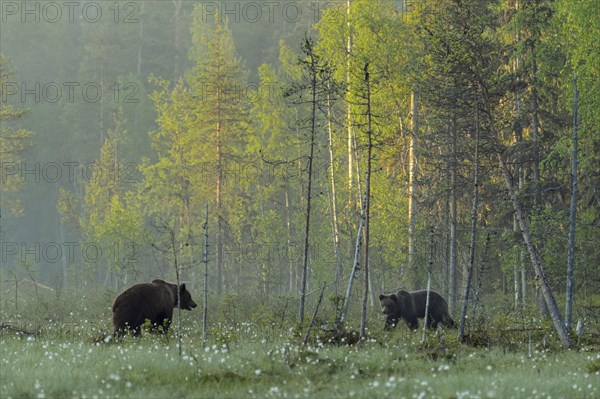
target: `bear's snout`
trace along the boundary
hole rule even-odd
[[[187,304],[186,309],[187,310],[191,310],[196,307],[197,307],[197,304],[193,301],[189,301],[191,302]]]

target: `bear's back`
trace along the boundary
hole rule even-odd
[[[140,307],[142,306],[156,308],[169,307],[173,307],[175,300],[171,289],[168,284],[161,280],[157,280],[163,283],[142,283],[134,285],[121,293],[115,300],[112,309],[114,313],[119,307],[127,306],[128,307]]]

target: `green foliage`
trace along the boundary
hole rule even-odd
[[[303,79],[298,61],[301,38],[307,26],[314,37],[317,54],[330,70],[318,118],[310,247],[309,291],[334,280],[338,260],[344,281],[348,277],[356,236],[359,202],[365,175],[364,100],[359,83],[367,61],[371,72],[376,157],[373,161],[371,212],[371,281],[373,294],[405,286],[410,289],[424,288],[429,247],[427,230],[435,225],[433,288],[447,290],[450,190],[457,199],[458,275],[466,260],[473,165],[473,139],[476,122],[482,133],[479,227],[499,232],[500,239],[493,241],[483,275],[482,300],[493,299],[507,315],[505,320],[476,319],[473,346],[520,347],[527,333],[508,332],[518,321],[514,313],[515,269],[526,268],[526,329],[539,322],[534,309],[536,287],[496,165],[499,151],[509,162],[545,272],[560,305],[563,300],[570,174],[573,73],[577,73],[580,95],[580,181],[575,259],[575,315],[597,323],[599,171],[599,32],[598,1],[538,0],[351,1],[315,3],[320,20],[307,20],[317,14],[305,10],[297,24],[281,18],[268,24],[252,24],[205,14],[210,2],[129,2],[120,6],[137,7],[136,24],[36,23],[9,18],[2,28],[2,49],[15,63],[14,69],[0,58],[0,91],[10,88],[5,83],[79,82],[97,84],[104,94],[99,101],[83,101],[78,89],[72,102],[65,91],[58,102],[25,100],[2,91],[0,150],[2,157],[2,243],[93,243],[112,256],[95,263],[80,257],[71,263],[12,258],[1,266],[2,280],[35,279],[53,290],[57,298],[69,297],[65,287],[109,287],[115,291],[136,281],[172,276],[175,256],[183,277],[198,293],[203,277],[198,268],[203,249],[204,208],[209,204],[209,304],[218,285],[226,292],[218,311],[220,344],[235,345],[253,328],[273,341],[290,332],[281,326],[292,327],[294,337],[301,337],[305,326],[295,326],[292,302],[297,300],[306,204],[306,136],[299,122],[307,116],[306,97],[293,104],[284,102],[283,92]],[[417,93],[420,121],[417,131],[417,255],[414,270],[407,270],[408,154],[411,91]],[[11,165],[42,168],[49,164],[77,163],[73,179],[64,167],[58,184],[11,172]],[[324,305],[320,317],[326,325],[337,317],[340,291],[326,293],[338,297]],[[335,182],[341,256],[337,261],[333,239],[333,186]],[[31,312],[38,318],[64,312],[67,305],[46,302]],[[214,370],[205,378],[219,385],[227,376],[253,382],[252,375]],[[217,247],[224,272],[219,282],[214,269]],[[24,288],[18,303],[35,298],[35,291]],[[14,291],[2,290],[3,301],[12,305]],[[81,176],[85,165],[94,165],[94,175]],[[476,262],[481,260],[483,239],[477,241]],[[353,307],[347,331],[352,331],[357,313]],[[534,113],[539,126],[534,138]],[[352,295],[362,291],[361,280]],[[331,126],[332,141],[325,139]],[[134,92],[133,102],[123,101]],[[23,46],[24,32],[30,40]]]
[[[0,98],[2,99],[0,103],[0,153],[2,156],[2,183],[0,186],[1,199],[0,200],[0,207],[6,206],[14,215],[22,215],[23,210],[19,198],[14,196],[24,185],[23,179],[19,177],[19,173],[13,173],[14,170],[18,171],[22,163],[23,152],[31,145],[31,140],[32,132],[15,126],[15,122],[24,117],[27,111],[14,106],[6,100],[12,97],[15,90],[18,90],[18,86],[14,81],[15,72],[7,59],[0,52]]]

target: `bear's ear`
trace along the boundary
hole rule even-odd
[[[390,297],[394,302],[398,302],[398,299],[396,295],[395,294],[391,294]]]
[[[186,291],[185,283],[184,283],[180,285],[180,292],[182,293]]]
[[[385,295],[381,294],[380,293],[379,298],[380,301],[384,299],[385,297]]]

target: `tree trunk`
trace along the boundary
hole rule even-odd
[[[531,98],[531,105],[532,109],[531,122],[532,134],[531,138],[533,143],[533,155],[532,163],[534,186],[535,191],[534,196],[534,204],[537,206],[541,205],[540,183],[539,160],[538,142],[539,130],[539,109],[537,89],[537,62],[535,58],[535,53],[534,51],[535,43],[533,40],[531,43],[532,69]]]
[[[573,112],[573,126],[572,149],[572,168],[571,172],[572,182],[572,192],[570,208],[570,221],[568,241],[568,253],[567,278],[566,285],[566,300],[565,323],[566,328],[569,329],[572,322],[572,309],[573,287],[574,258],[575,248],[575,236],[576,230],[577,208],[578,184],[577,174],[578,156],[578,100],[577,77],[574,73],[573,81],[574,89]]]
[[[447,295],[449,288],[448,280],[450,275],[449,270],[450,248],[450,215],[450,178],[449,167],[445,172],[446,187],[444,204],[443,239],[443,243],[442,278],[442,291]]]
[[[366,199],[363,199],[362,203],[363,203],[360,220],[357,233],[357,237],[355,245],[354,258],[353,267],[350,275],[343,306],[342,307],[339,323],[340,324],[345,320],[349,304],[352,289],[354,280],[359,266],[359,260],[360,250],[362,242],[362,232],[364,224],[365,207],[366,203]]]
[[[422,335],[421,342],[425,342],[426,335],[426,331],[429,323],[429,312],[430,300],[431,284],[433,264],[434,244],[434,228],[432,225],[430,228],[429,243],[430,247],[428,265],[428,269],[427,286],[426,290],[427,292],[426,296],[425,313],[423,331]]]
[[[364,261],[364,293],[362,307],[362,312],[360,334],[360,340],[363,341],[366,339],[366,325],[367,305],[369,290],[369,248],[370,226],[370,189],[373,145],[372,140],[372,131],[371,98],[370,77],[368,69],[369,64],[365,63],[364,74],[365,78],[367,107],[366,111],[367,121],[367,171],[365,185],[365,202],[364,206],[365,216],[365,233],[364,238],[365,242]]]
[[[315,322],[317,314],[323,298],[324,291],[326,287],[326,284],[324,283],[322,288],[320,294],[318,301],[316,305],[315,310],[312,316],[306,331],[303,341],[302,346],[306,346],[308,342],[310,336],[310,332]]]
[[[456,117],[453,117],[452,123],[451,140],[450,173],[450,238],[449,259],[448,274],[449,272],[448,304],[450,309],[454,309],[456,305],[457,277],[457,238],[456,234],[457,226],[457,203],[456,160],[455,162],[456,154],[457,128],[456,123]]]
[[[289,197],[289,182],[287,176],[284,177],[285,183],[285,205],[286,221],[287,243],[287,248],[286,255],[288,260],[289,288],[289,292],[293,292],[297,290],[296,281],[296,267],[291,253],[292,249],[292,240],[291,213]]]
[[[349,101],[346,102],[347,131],[348,135],[347,139],[348,155],[348,200],[349,208],[352,212],[354,209],[354,204],[352,192],[353,188],[353,173],[354,151],[353,122],[351,106]],[[351,14],[351,0],[347,0],[346,11],[347,20],[346,22],[347,26],[346,59],[346,89],[349,94],[350,91],[350,69],[352,49],[352,40],[350,16]]]
[[[223,122],[224,118],[223,111],[226,94],[222,90],[221,85],[216,85],[216,102],[215,106],[216,120],[215,132],[216,136],[216,207],[217,227],[215,237],[216,252],[215,256],[216,270],[216,276],[215,276],[217,292],[220,296],[222,292],[224,283],[223,274],[223,240],[222,189],[223,169],[222,150],[223,128]],[[220,45],[221,41],[221,30],[216,28],[216,40],[219,45],[219,53],[217,59],[217,76],[221,75],[221,70],[223,66],[220,61],[221,49]]]
[[[177,309],[178,313],[177,330],[177,341],[178,351],[180,358],[182,355],[182,345],[181,322],[181,304],[180,275],[179,270],[175,232],[172,228],[169,232],[171,242],[172,252],[174,263],[176,277],[177,293]]]
[[[409,227],[408,236],[408,266],[416,280],[416,273],[414,272],[416,268],[415,261],[415,234],[416,212],[416,163],[415,156],[416,138],[418,126],[418,108],[416,95],[413,91],[411,94],[411,108],[412,112],[411,125],[411,136],[409,148],[409,181],[408,190],[409,194],[408,203],[408,223]]]
[[[208,205],[206,205],[206,214],[204,228],[204,237],[205,241],[204,246],[204,256],[203,262],[205,266],[204,275],[204,297],[203,318],[202,341],[203,345],[206,345],[207,331],[207,325],[208,303]]]
[[[173,78],[178,80],[179,76],[179,56],[181,37],[181,16],[182,0],[172,0],[175,9],[173,17],[174,25],[174,47],[175,51],[174,64],[174,71]]]
[[[471,236],[469,254],[469,260],[466,272],[466,278],[463,291],[463,298],[462,309],[459,323],[458,336],[459,340],[463,339],[467,314],[468,303],[474,264],[475,262],[475,250],[477,234],[477,220],[479,193],[478,195],[479,183],[479,109],[476,108],[475,146],[474,167],[473,202],[471,212]]]
[[[521,307],[521,270],[521,266],[520,261],[522,258],[522,248],[519,248],[519,252],[518,256],[515,260],[513,271],[514,285],[513,283],[514,295],[514,304],[513,309],[518,312]],[[519,227],[518,220],[516,214],[513,217],[513,231],[516,237],[519,232]],[[521,170],[517,165],[517,171]]]
[[[480,302],[480,294],[481,290],[482,282],[483,271],[487,262],[487,255],[489,250],[490,238],[490,231],[487,232],[486,240],[482,257],[481,261],[479,263],[477,278],[477,286],[475,290],[473,306],[471,311],[471,315],[469,336],[472,337],[473,332],[475,327],[475,321],[477,313],[477,307]]]
[[[316,132],[317,100],[317,66],[315,61],[312,47],[308,41],[306,42],[308,54],[311,58],[310,64],[311,88],[311,110],[310,151],[308,161],[308,178],[305,230],[302,275],[299,316],[301,324],[304,320],[304,312],[307,284],[309,249],[309,239],[310,227],[311,205],[312,186],[313,172],[313,162]]]
[[[142,68],[143,51],[144,29],[144,17],[145,19],[144,11],[144,7],[145,3],[143,0],[140,4],[140,10],[141,18],[139,19],[138,32],[138,38],[137,67],[136,69],[138,78],[142,76],[141,66]],[[137,118],[137,111],[136,116]]]
[[[337,215],[337,201],[335,181],[334,154],[333,131],[332,118],[333,120],[333,110],[331,98],[331,91],[328,87],[327,102],[327,121],[328,125],[329,157],[330,162],[329,166],[330,172],[329,176],[330,180],[330,198],[332,217],[332,229],[334,241],[334,250],[336,262],[335,279],[335,283],[334,285],[336,298],[339,294],[342,275],[339,233],[339,227]]]
[[[531,262],[535,272],[535,278],[538,283],[545,302],[557,333],[563,345],[568,348],[573,346],[572,341],[566,329],[563,321],[556,304],[552,291],[545,278],[542,266],[538,259],[537,252],[533,244],[526,219],[520,203],[513,186],[512,179],[508,166],[502,157],[502,154],[498,153],[498,158],[503,176],[514,210],[517,215],[523,238],[530,256]]]

